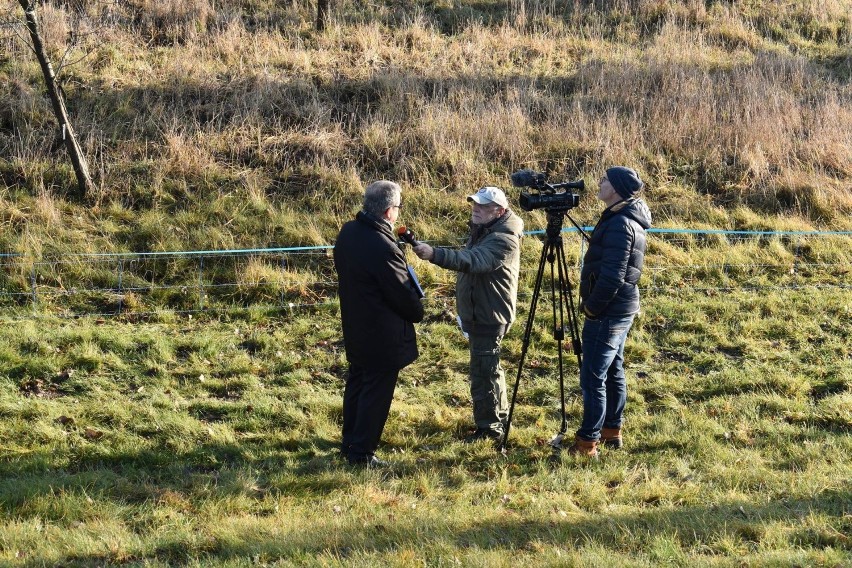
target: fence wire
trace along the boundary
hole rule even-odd
[[[34,260],[18,256],[6,256],[0,259],[0,315],[6,318],[146,316],[167,313],[190,313],[262,308],[299,310],[335,304],[337,285],[330,246],[248,250],[110,254],[79,254]],[[720,233],[715,231],[682,233],[649,233],[645,267],[640,286],[643,295],[741,290],[762,291],[804,288],[852,288],[852,234],[834,234]],[[536,269],[532,261],[541,253],[540,237],[526,237],[520,297],[528,297]],[[563,246],[568,261],[577,271],[569,277],[576,282],[586,245],[578,234],[563,233]],[[427,301],[443,305],[452,299],[452,274],[428,291]]]

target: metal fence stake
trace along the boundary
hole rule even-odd
[[[36,280],[35,263],[32,264],[31,271],[31,293],[33,312],[37,312],[37,297]]]
[[[123,263],[123,259],[120,259],[118,265],[118,306],[117,315],[121,315],[122,311],[123,298],[122,289]]]
[[[199,275],[198,279],[199,297],[198,304],[200,312],[204,309],[204,295],[203,276],[203,272],[204,256],[199,257]]]

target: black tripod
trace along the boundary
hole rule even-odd
[[[529,346],[546,263],[550,265],[553,335],[558,345],[558,366],[562,421],[559,433],[555,435],[550,444],[555,451],[561,449],[561,442],[567,431],[567,423],[563,366],[563,341],[565,337],[565,318],[566,310],[572,347],[577,359],[578,369],[582,366],[579,327],[570,282],[567,277],[568,273],[561,234],[563,220],[570,208],[557,207],[546,209],[548,224],[533,291],[530,308],[524,332],[519,365],[504,433],[499,448],[501,452],[505,452],[510,430],[518,390],[525,360]],[[568,216],[584,238],[588,239],[588,235]]]

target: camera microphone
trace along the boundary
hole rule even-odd
[[[535,172],[528,169],[520,170],[511,174],[510,178],[513,186],[518,187],[527,187],[536,185],[539,175]]]
[[[409,244],[413,246],[418,246],[420,243],[416,240],[415,240],[413,232],[404,225],[397,228],[397,234],[400,239]]]

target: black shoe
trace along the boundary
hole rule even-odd
[[[497,441],[501,440],[503,436],[503,432],[494,429],[478,428],[464,439],[465,443],[474,443],[480,440],[488,440]]]
[[[373,454],[348,454],[348,463],[353,466],[364,467],[371,469],[374,468],[382,468],[391,466],[389,462],[379,459]]]

